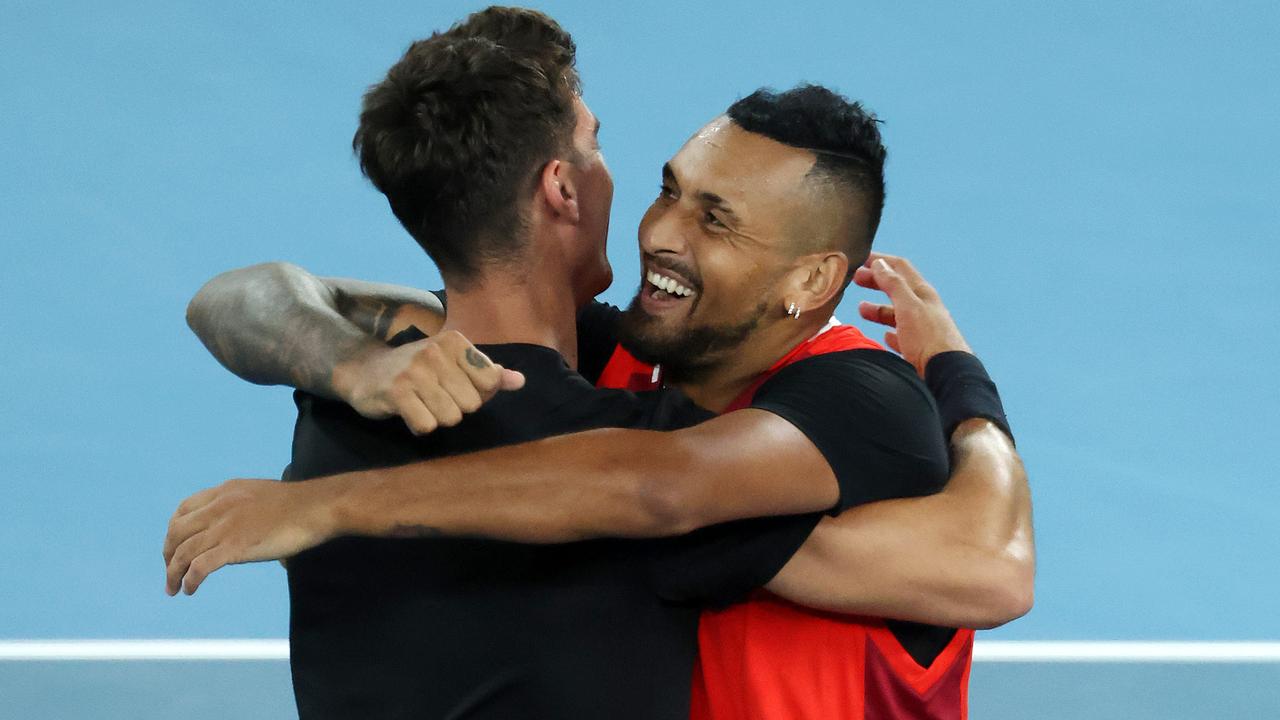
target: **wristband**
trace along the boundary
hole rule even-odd
[[[950,351],[938,354],[928,361],[925,371],[925,382],[937,402],[945,434],[949,440],[959,423],[972,418],[982,418],[991,421],[1013,440],[1013,436],[996,387],[979,359],[971,353],[960,351]]]

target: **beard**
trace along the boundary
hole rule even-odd
[[[700,380],[715,366],[726,353],[740,347],[756,328],[767,311],[768,303],[763,301],[737,322],[686,328],[674,334],[662,332],[658,319],[644,311],[638,294],[622,315],[617,328],[619,342],[639,361],[652,365],[661,365],[668,382],[685,382]]]

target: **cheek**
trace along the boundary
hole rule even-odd
[[[725,247],[705,249],[697,258],[703,283],[704,301],[698,311],[712,321],[733,322],[747,309],[757,307],[762,297],[762,268],[750,259]]]

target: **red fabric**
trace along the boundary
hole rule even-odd
[[[972,630],[960,630],[928,668],[919,667],[881,620],[826,613],[803,608],[762,590],[754,593],[746,602],[702,614],[699,629],[699,657],[693,677],[691,720],[967,720],[967,690],[973,640]],[[814,355],[850,349],[884,349],[851,326],[835,326],[801,344],[763,374],[728,407],[725,412],[749,406],[757,389],[783,366]],[[653,367],[639,362],[619,345],[602,374],[598,386],[636,390],[654,389],[660,384]]]

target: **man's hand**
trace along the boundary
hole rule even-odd
[[[950,351],[972,352],[935,290],[908,261],[902,258],[873,252],[865,264],[855,271],[854,282],[865,288],[882,291],[889,296],[890,304],[880,304],[864,301],[859,304],[859,313],[865,319],[894,328],[885,335],[886,344],[910,362],[922,376],[930,359],[940,353]]]
[[[166,568],[166,592],[172,596],[180,590],[192,595],[208,575],[225,565],[285,558],[315,546],[333,537],[335,524],[325,499],[328,486],[316,481],[289,483],[271,480],[236,479],[192,495],[181,503],[170,521],[163,551]]]
[[[376,348],[351,361],[338,365],[333,371],[333,387],[337,393],[363,416],[376,419],[400,416],[414,434],[427,434],[438,428],[457,425],[465,415],[474,412],[501,390],[516,390],[524,385],[524,376],[519,372],[505,369],[491,361],[461,334],[455,331],[446,331],[429,338],[394,348]]]

